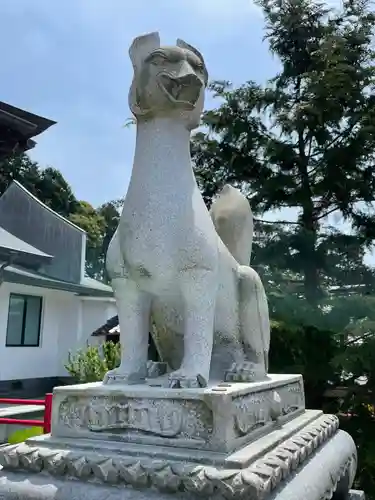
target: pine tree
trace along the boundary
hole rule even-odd
[[[260,272],[267,289],[273,326],[271,349],[271,365],[276,371],[303,372],[308,405],[322,408],[325,388],[345,383],[348,389],[345,401],[333,400],[331,410],[353,415],[342,424],[354,437],[359,450],[359,482],[370,496],[375,487],[374,423],[375,359],[375,274],[373,268],[364,262],[365,253],[372,249],[375,236],[375,71],[372,41],[375,17],[367,0],[344,0],[341,11],[334,11],[314,0],[257,0],[265,15],[266,35],[271,52],[281,63],[281,71],[265,85],[250,81],[235,90],[225,81],[211,83],[211,91],[222,101],[219,107],[203,115],[203,131],[196,134],[192,142],[192,152],[197,178],[208,206],[218,190],[227,182],[240,188],[248,197],[257,218],[254,253],[250,264]],[[296,213],[295,219],[281,223],[265,223],[270,211],[293,207]],[[367,383],[360,388],[356,382],[359,376],[367,378]]]
[[[240,187],[249,196],[253,210],[259,214],[286,207],[295,207],[298,213],[297,219],[275,234],[255,259],[277,263],[277,267],[288,271],[303,281],[304,295],[310,304],[316,304],[322,297],[326,288],[360,285],[374,291],[374,272],[362,263],[365,251],[371,247],[375,232],[375,214],[372,203],[375,196],[375,97],[373,93],[375,80],[374,53],[371,47],[371,38],[375,20],[365,0],[345,1],[341,12],[335,12],[312,0],[259,0],[266,18],[266,36],[273,54],[279,58],[282,69],[265,87],[249,81],[238,89],[231,89],[226,82],[215,82],[210,87],[224,102],[218,109],[205,113],[203,121],[208,130],[195,136],[192,147],[197,176],[207,201],[226,181]],[[333,214],[340,217],[351,230],[346,233],[326,226]],[[266,230],[258,223],[261,233]]]

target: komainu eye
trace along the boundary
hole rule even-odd
[[[156,65],[160,65],[164,64],[167,59],[168,58],[164,55],[160,53],[153,55],[150,61],[152,64]]]
[[[197,58],[189,58],[188,60],[191,66],[195,71],[199,72],[203,72],[204,70],[204,64]]]

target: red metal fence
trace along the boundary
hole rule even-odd
[[[23,399],[0,398],[0,404],[19,405],[27,405],[44,406],[44,416],[43,420],[18,419],[14,418],[0,418],[0,424],[22,425],[27,426],[37,426],[43,428],[43,433],[46,434],[50,433],[51,429],[51,421],[52,401],[53,393],[49,393],[45,395],[45,400]]]

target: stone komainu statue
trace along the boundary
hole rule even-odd
[[[147,377],[147,350],[150,321],[154,322],[153,336],[162,360],[169,364],[171,372],[160,381],[172,387],[189,387],[206,386],[209,380],[251,381],[263,379],[267,376],[270,335],[269,316],[266,296],[259,275],[249,266],[253,229],[253,220],[249,203],[239,191],[226,185],[213,204],[210,215],[204,203],[193,173],[189,148],[191,131],[199,125],[208,75],[202,55],[185,41],[178,40],[176,46],[160,46],[159,34],[154,33],[136,38],[130,49],[130,56],[135,72],[129,95],[130,107],[137,120],[137,136],[133,169],[118,228],[109,246],[107,257],[107,267],[117,303],[121,331],[122,357],[120,368],[106,374],[105,383],[139,383]]]

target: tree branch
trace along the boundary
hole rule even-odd
[[[367,338],[375,335],[375,333],[373,332],[368,332],[364,334],[351,340],[344,343],[344,346],[347,347],[359,341],[363,340]]]
[[[290,221],[280,220],[270,221],[254,218],[255,223],[256,222],[268,224],[286,224],[297,225],[301,225],[299,222],[295,221]]]
[[[318,217],[315,218],[315,220],[319,220],[325,217],[326,217],[332,213],[340,209],[337,207],[335,207],[322,214]]]
[[[310,156],[312,158],[321,154],[328,150],[330,148],[339,140],[346,134],[350,134],[354,128],[357,123],[359,122],[359,117],[351,126],[341,132],[333,139],[321,150],[314,153]]]

